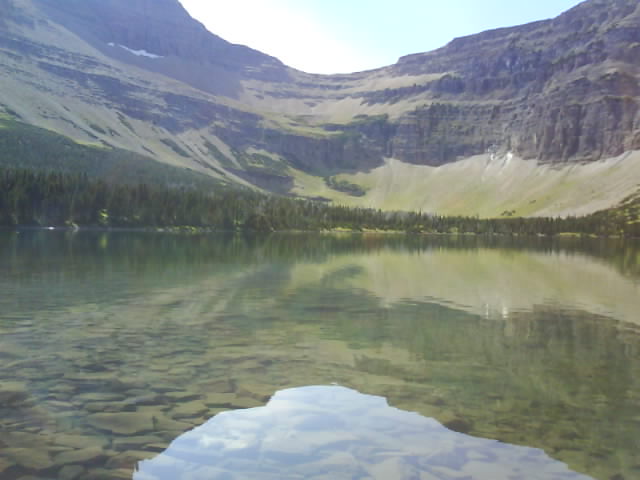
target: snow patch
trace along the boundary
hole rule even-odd
[[[126,46],[119,44],[116,45],[114,42],[109,42],[107,46],[114,47],[119,47],[125,50],[134,55],[144,57],[150,58],[154,59],[163,58],[162,56],[148,52],[144,49],[138,50],[132,49]]]
[[[514,156],[512,152],[508,152],[506,155],[506,160],[505,165],[508,165],[510,163]]]

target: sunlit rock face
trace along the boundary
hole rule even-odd
[[[435,420],[389,406],[385,398],[363,394],[340,386],[315,386],[281,390],[263,407],[221,413],[203,425],[180,436],[164,452],[153,459],[142,461],[133,476],[133,480],[161,480],[226,478],[231,479],[343,479],[360,478],[383,479],[438,479],[471,478],[479,480],[498,480],[511,478],[585,480],[591,478],[570,471],[565,464],[551,459],[539,449],[515,446],[473,437],[447,429]],[[465,421],[460,420],[454,425],[463,425]]]

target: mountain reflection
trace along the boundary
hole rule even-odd
[[[180,436],[162,453],[153,459],[142,461],[133,476],[133,480],[260,479],[456,479],[493,480],[522,479],[576,479],[587,480],[592,478],[570,471],[565,464],[552,459],[539,449],[511,445],[492,440],[482,439],[449,430],[433,419],[389,406],[383,397],[362,394],[354,390],[338,386],[314,386],[282,390],[276,393],[264,407],[220,413],[204,424]]]
[[[601,480],[639,479],[640,422],[640,258],[636,244],[623,249],[598,242],[556,245],[543,239],[419,238],[399,236],[273,236],[262,239],[238,236],[181,236],[134,233],[23,234],[0,235],[0,480],[36,478],[129,479],[135,465],[164,451],[175,438],[178,447],[142,467],[138,478],[282,478],[282,471],[300,478],[349,478],[490,479],[569,478],[577,471]],[[293,413],[278,417],[268,408],[220,415],[221,411],[263,406],[276,391],[303,385],[325,385],[333,382],[379,397],[381,406],[367,406],[357,394],[330,407],[311,406],[326,413],[293,424]],[[208,435],[209,449],[187,447],[188,431],[213,417]],[[383,400],[408,413],[412,421],[379,419]],[[559,468],[557,475],[521,459],[527,450]],[[248,438],[241,427],[224,428],[224,421],[249,422]],[[264,425],[250,416],[262,411],[271,422]],[[471,441],[488,446],[465,450]],[[366,417],[369,427],[353,423]],[[540,449],[519,450],[506,444]]]

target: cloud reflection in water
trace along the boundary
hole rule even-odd
[[[438,479],[509,480],[514,479],[557,480],[590,480],[587,476],[570,471],[566,465],[547,456],[542,450],[506,444],[453,432],[433,419],[389,406],[385,398],[363,394],[341,386],[313,386],[283,390],[276,393],[264,407],[220,413],[206,423],[180,436],[163,453],[152,459],[140,462],[138,471],[134,473],[133,480],[162,480],[263,479],[267,480],[298,479],[406,479],[433,480]]]

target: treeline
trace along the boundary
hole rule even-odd
[[[334,206],[319,202],[258,193],[250,191],[220,187],[211,192],[196,189],[160,187],[143,184],[134,185],[114,184],[88,178],[84,173],[79,175],[18,169],[0,169],[0,226],[92,226],[109,228],[116,227],[194,227],[225,231],[248,230],[252,231],[319,230],[345,229],[358,231],[365,230],[400,231],[420,233],[554,235],[565,233],[589,235],[615,235],[640,237],[640,223],[615,210],[600,212],[586,217],[481,219],[474,217],[445,217],[416,212],[384,212],[380,210]]]

